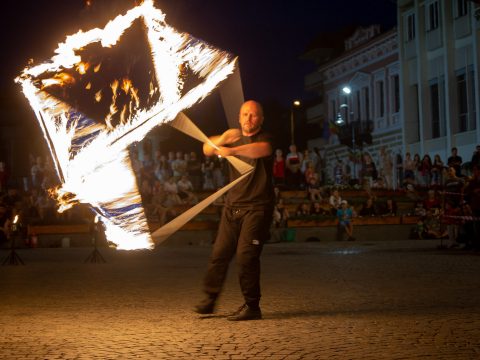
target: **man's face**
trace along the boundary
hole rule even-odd
[[[452,155],[455,156],[457,155],[457,149],[452,149]]]
[[[263,113],[261,107],[256,103],[252,101],[248,101],[241,106],[239,117],[239,121],[243,135],[253,135],[259,131],[263,122]]]

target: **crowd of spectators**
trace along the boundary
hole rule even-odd
[[[479,218],[479,191],[480,145],[470,160],[471,177],[466,176],[465,165],[454,147],[445,164],[437,154],[432,161],[429,155],[419,156],[406,153],[404,160],[397,158],[394,165],[384,148],[380,149],[380,157],[376,163],[370,154],[364,152],[360,166],[360,183],[370,196],[361,204],[355,201],[351,204],[346,203],[352,217],[383,216],[398,216],[397,205],[393,197],[379,200],[373,195],[372,189],[379,187],[389,189],[395,180],[389,176],[396,165],[399,179],[406,193],[416,204],[410,214],[421,217],[416,229],[418,237],[449,237],[448,246],[454,248],[465,234],[472,231],[479,236],[478,221],[465,220],[469,217]],[[220,157],[203,157],[194,152],[170,151],[163,153],[159,151],[144,153],[141,161],[135,148],[131,148],[130,156],[148,220],[163,224],[176,216],[188,206],[196,204],[201,193],[215,191],[228,183],[228,173],[225,159]],[[341,185],[349,181],[352,171],[345,169],[342,159],[338,159],[333,172],[333,184],[329,182],[325,169],[325,161],[318,149],[298,151],[295,145],[291,145],[285,157],[282,149],[275,149],[273,175],[277,199],[274,212],[274,227],[286,227],[290,218],[307,218],[338,217],[340,222],[346,200],[340,196],[339,189],[344,189]],[[14,215],[20,213],[23,223],[49,223],[85,221],[85,211],[76,206],[60,215],[56,210],[56,203],[47,192],[55,183],[56,178],[51,160],[30,156],[30,175],[24,180],[23,192],[16,188],[8,188],[8,179],[4,164],[0,162],[0,235],[4,239]],[[297,191],[301,201],[293,206],[281,195],[287,190]]]

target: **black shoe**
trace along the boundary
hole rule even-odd
[[[255,308],[253,308],[246,304],[244,304],[235,312],[229,316],[228,315],[227,320],[232,321],[258,320],[262,319],[262,315],[261,311],[259,307]]]
[[[214,312],[217,296],[211,295],[209,294],[209,295],[197,305],[194,308],[194,312],[195,312],[203,315],[215,313]]]
[[[356,239],[352,236],[351,236],[346,240],[349,241],[355,241]]]

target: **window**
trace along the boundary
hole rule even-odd
[[[446,111],[445,102],[446,104],[445,95],[445,77],[442,75],[429,81],[429,91],[430,99],[429,104],[431,129],[430,138],[437,138],[442,137],[446,135]]]
[[[458,18],[467,15],[468,11],[468,5],[467,0],[456,0],[456,17]]]
[[[457,105],[458,127],[458,131],[461,132],[470,131],[476,129],[476,110],[475,97],[474,74],[473,68],[466,74],[465,69],[458,72],[456,77],[457,89]]]
[[[382,81],[377,81],[376,84],[376,100],[377,107],[376,105],[377,111],[377,117],[384,117],[385,108],[384,97],[384,82]]]
[[[370,109],[369,92],[369,88],[364,86],[363,91],[365,106],[365,119],[367,120],[371,120],[370,117]]]
[[[415,39],[415,15],[413,12],[412,14],[408,14],[406,17],[406,34],[407,42]]]
[[[432,132],[432,138],[436,138],[440,137],[440,123],[439,92],[438,83],[430,84],[430,109]]]
[[[392,77],[392,84],[393,104],[393,113],[398,113],[400,110],[400,88],[399,75],[395,75],[393,76]]]
[[[458,132],[464,132],[468,130],[468,104],[467,85],[465,73],[457,76],[457,95],[458,117]]]
[[[439,25],[439,5],[438,1],[433,1],[435,2],[431,2],[428,6],[428,23],[427,21],[428,26],[428,30],[431,31],[437,29]]]

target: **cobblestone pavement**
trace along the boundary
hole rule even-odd
[[[436,249],[437,241],[400,241],[282,243],[266,245],[263,257],[263,321],[230,322],[225,319],[227,313],[237,308],[242,302],[233,265],[216,315],[204,317],[195,314],[190,310],[201,297],[200,287],[210,250],[210,246],[165,246],[151,252],[144,251],[124,252],[102,249],[107,264],[82,263],[91,249],[27,249],[18,251],[27,266],[0,266],[0,359],[323,359],[480,359],[480,254]],[[2,260],[8,254],[4,249],[0,254]]]

